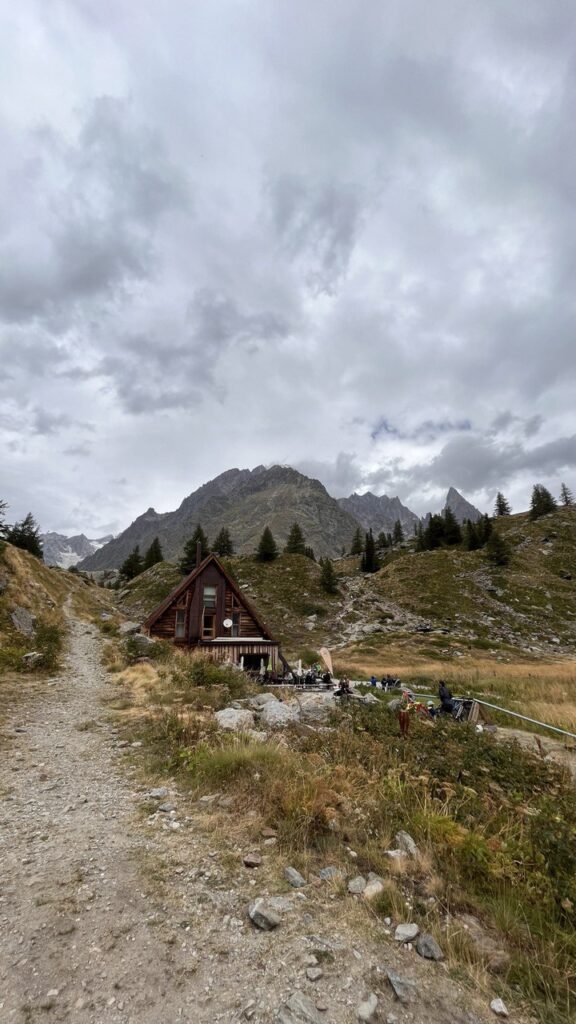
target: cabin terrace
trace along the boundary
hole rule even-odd
[[[143,624],[149,635],[172,641],[178,647],[199,650],[220,661],[230,661],[249,670],[259,670],[262,663],[273,671],[277,671],[281,657],[278,644],[259,616],[215,555],[210,554],[186,577],[150,615]]]

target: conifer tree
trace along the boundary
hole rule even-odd
[[[6,511],[8,507],[7,503],[0,499],[0,538],[6,534],[8,528],[4,521]]]
[[[158,537],[155,537],[145,553],[143,566],[144,570],[151,568],[154,565],[163,561],[163,554]]]
[[[362,554],[364,546],[361,529],[358,527],[353,537],[350,553],[351,555],[355,555]]]
[[[214,542],[212,549],[216,554],[222,557],[229,557],[233,555],[234,549],[229,530],[227,528],[223,527],[219,532]]]
[[[462,539],[462,532],[459,524],[451,508],[447,505],[443,512],[444,528],[444,542],[448,545],[453,545],[461,543]]]
[[[404,533],[401,522],[398,518],[394,523],[393,538],[393,542],[396,546],[396,544],[400,544],[404,542]]]
[[[39,527],[31,513],[28,513],[23,520],[8,528],[6,535],[8,542],[19,548],[26,550],[41,560],[43,560],[43,553],[42,546],[39,534]]]
[[[315,562],[316,560],[315,554],[313,548],[310,546],[305,546],[304,551],[304,555],[308,558]]]
[[[564,506],[571,506],[573,503],[573,494],[569,487],[565,483],[561,483],[561,492],[560,497],[561,501]]]
[[[495,530],[493,530],[486,545],[486,556],[491,563],[497,566],[506,566],[510,560],[510,549],[508,544],[502,536]]]
[[[275,560],[278,556],[278,549],[270,528],[266,526],[261,536],[256,555],[257,561],[264,562],[269,562]]]
[[[463,540],[464,550],[471,551],[479,549],[482,545],[476,524],[468,519],[465,523]]]
[[[426,551],[426,547],[424,539],[424,532],[421,520],[417,525],[416,530],[416,541],[415,550],[418,552]]]
[[[187,575],[195,569],[197,560],[197,546],[199,542],[201,546],[201,551],[200,556],[202,560],[206,557],[209,552],[208,540],[200,524],[197,525],[191,538],[185,543],[182,556],[178,564],[180,570],[183,575]]]
[[[476,524],[476,529],[480,545],[481,546],[485,545],[489,539],[493,531],[492,521],[488,515],[484,514]]]
[[[378,535],[376,542],[377,549],[383,551],[388,547],[388,539],[386,534],[382,530]]]
[[[362,557],[360,567],[363,572],[370,573],[376,572],[380,567],[379,561],[376,552],[376,546],[371,528],[365,536],[364,551]]]
[[[294,522],[290,530],[284,550],[285,554],[299,554],[304,555],[306,552],[306,548],[304,535],[300,525],[296,522]]]
[[[555,500],[549,490],[540,484],[536,484],[533,488],[532,496],[531,500],[530,517],[533,521],[555,510],[557,506]]]
[[[511,513],[511,507],[507,500],[501,492],[498,492],[495,501],[494,514],[496,517],[510,515]]]
[[[139,575],[143,570],[144,566],[142,557],[140,551],[139,545],[136,545],[127,557],[121,566],[119,571],[121,576],[128,581]]]
[[[329,594],[336,594],[338,591],[338,584],[336,574],[331,560],[327,557],[320,560],[321,568],[320,584],[323,590]]]
[[[441,546],[444,540],[445,532],[445,524],[444,517],[438,513],[431,515],[423,535],[425,550],[433,550]]]

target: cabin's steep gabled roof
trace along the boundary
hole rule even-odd
[[[275,643],[274,637],[259,614],[249,600],[242,592],[232,577],[227,571],[214,553],[210,553],[189,575],[185,577],[181,583],[169,593],[165,599],[153,610],[143,623],[144,628],[150,629],[162,615],[189,587],[202,573],[209,564],[213,563],[225,580],[239,602],[252,618],[262,633],[263,638]]]

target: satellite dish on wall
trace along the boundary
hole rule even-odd
[[[228,629],[232,627],[233,623],[231,619],[230,618],[226,618],[223,622],[223,626]]]

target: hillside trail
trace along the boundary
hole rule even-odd
[[[424,961],[368,926],[357,928],[367,915],[355,898],[343,903],[330,886],[297,894],[282,881],[281,867],[255,833],[265,863],[256,872],[246,869],[234,837],[234,809],[230,811],[229,835],[215,834],[210,807],[179,792],[171,779],[155,779],[155,786],[167,786],[169,806],[161,810],[143,783],[138,751],[119,738],[106,703],[116,691],[100,662],[102,641],[97,627],[75,619],[68,607],[70,638],[64,669],[42,691],[24,697],[8,715],[2,730],[0,778],[0,1022],[7,1024],[67,1021],[82,1024],[198,1024],[250,1020],[262,1024],[278,1020],[286,1024],[355,1024],[357,1003],[372,989],[379,994],[378,1019],[419,1024],[481,1024],[491,1018],[485,993],[475,994],[451,981],[446,965]],[[248,900],[260,895],[283,895],[282,923],[274,932],[258,932],[247,919]],[[415,983],[413,1004],[406,1008],[396,1002],[385,973],[387,966]],[[310,999],[307,1016],[283,1009],[300,992]],[[322,964],[323,976],[312,982],[305,973],[313,955]]]

